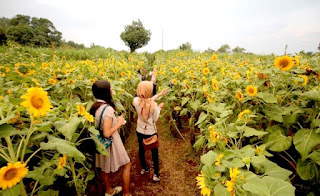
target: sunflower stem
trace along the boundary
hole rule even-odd
[[[33,129],[34,121],[32,115],[30,118],[31,118],[31,124],[26,138],[22,152],[21,157],[21,162],[23,162],[25,153],[28,143],[29,140],[31,135],[32,135],[33,131]]]
[[[39,182],[38,179],[35,183],[35,184],[31,193],[31,196],[33,196],[33,195],[35,192],[37,186]]]
[[[35,151],[26,161],[25,163],[27,166],[27,164],[33,156],[37,154],[37,151],[38,153],[41,149],[41,147]]]
[[[0,153],[0,157],[1,157],[7,161],[8,162],[13,162],[8,155],[3,152],[4,153]]]
[[[10,139],[10,137],[5,137],[5,139],[7,143],[8,147],[8,151],[12,161],[16,162],[17,161],[15,155],[12,143]]]
[[[16,156],[16,157],[20,157],[19,156],[21,150],[22,144],[24,142],[24,138],[22,138],[17,149]]]
[[[77,178],[75,171],[74,163],[72,159],[72,157],[68,157],[70,164],[72,174],[75,188],[77,193],[77,196],[81,196],[81,195],[78,189],[76,181],[76,176]]]

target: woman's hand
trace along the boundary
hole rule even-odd
[[[160,95],[164,95],[168,93],[169,92],[165,89],[161,91],[160,94]]]
[[[161,110],[163,108],[164,104],[163,102],[158,105],[160,108]]]
[[[123,115],[119,116],[117,119],[117,123],[120,123],[118,124],[123,125],[125,120],[124,119]]]

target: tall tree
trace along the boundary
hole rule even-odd
[[[244,48],[242,48],[238,46],[231,51],[234,53],[244,53],[246,49]]]
[[[227,44],[225,44],[221,46],[220,47],[217,51],[217,52],[222,53],[228,53],[230,49],[230,46]]]
[[[43,18],[39,18],[22,15],[18,15],[10,19],[9,24],[10,25],[5,33],[7,39],[17,42],[23,45],[27,45],[47,47],[54,43],[59,44],[61,40],[62,36],[61,32],[57,31],[53,24],[50,20]],[[1,37],[1,26],[0,28],[0,39]]]
[[[9,27],[10,25],[10,20],[7,18],[3,17],[1,18],[0,19],[0,44],[5,44],[7,40],[7,34],[6,36]]]
[[[185,43],[179,46],[179,49],[182,50],[192,50],[192,47],[190,43],[188,42]]]
[[[126,25],[125,28],[124,32],[122,32],[120,36],[123,41],[124,41],[125,45],[129,47],[131,53],[140,48],[146,45],[150,40],[151,35],[151,31],[145,29],[141,21],[139,20],[137,21],[133,21],[131,25]]]

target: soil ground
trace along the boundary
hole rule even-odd
[[[168,122],[164,119],[158,121],[157,126],[159,138],[159,149],[160,169],[161,181],[157,183],[153,182],[152,177],[153,173],[153,169],[149,173],[142,175],[140,174],[141,168],[138,155],[138,145],[136,133],[136,124],[133,124],[128,137],[125,142],[125,147],[131,160],[132,164],[131,176],[130,191],[133,196],[153,196],[160,195],[165,196],[169,195],[186,196],[200,195],[199,189],[197,188],[195,179],[198,175],[199,161],[199,157],[196,156],[189,141],[190,133],[187,131],[181,134],[186,138],[186,142],[180,138],[174,138],[171,133]],[[121,183],[121,170],[112,175],[112,180],[111,182],[113,186],[120,185]],[[151,153],[149,150],[146,154],[146,160],[149,166],[152,168],[152,158]]]

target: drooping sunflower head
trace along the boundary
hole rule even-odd
[[[236,92],[236,98],[240,101],[242,101],[244,97],[242,93],[243,92]]]
[[[52,106],[51,107],[50,102],[46,91],[45,91],[41,88],[30,88],[26,91],[28,92],[20,97],[26,100],[20,104],[29,109],[29,112],[32,116],[37,117],[46,116],[47,112],[51,110]]]
[[[210,69],[208,68],[204,68],[203,70],[203,74],[208,75],[206,74],[210,73]]]
[[[22,164],[21,162],[17,162],[13,163],[8,163],[7,166],[2,167],[0,170],[0,187],[4,190],[8,188],[11,188],[21,181],[21,179],[25,177],[28,172],[28,169],[26,168],[26,164]]]
[[[66,157],[67,157],[65,153],[63,156],[59,158],[58,169],[60,169],[64,167],[66,163]]]
[[[275,67],[277,68],[281,68],[279,69],[283,71],[287,71],[289,70],[293,67],[294,63],[293,59],[291,57],[287,56],[281,56],[283,57],[278,57],[275,61]]]
[[[248,95],[252,97],[256,95],[258,91],[257,88],[257,87],[250,85],[249,84],[246,88],[246,91]]]

